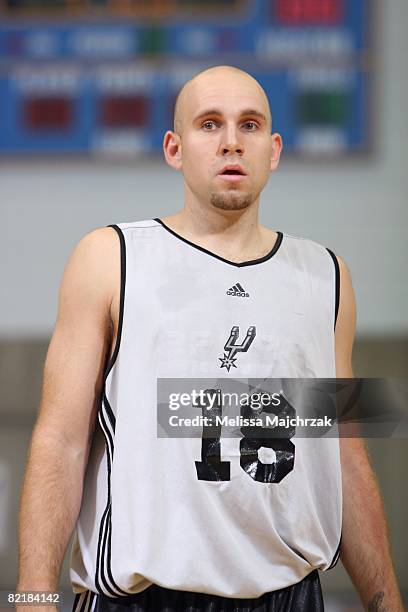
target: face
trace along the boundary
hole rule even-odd
[[[268,179],[270,173],[277,165],[281,148],[281,140],[278,134],[271,135],[270,112],[266,96],[256,81],[241,73],[221,70],[199,76],[188,86],[180,106],[180,134],[167,133],[165,139],[165,151],[167,162],[183,172],[187,193],[201,203],[225,210],[236,210],[245,209],[257,200]]]

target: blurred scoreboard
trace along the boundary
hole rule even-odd
[[[231,64],[245,69],[257,78],[266,90],[272,107],[274,129],[282,134],[286,153],[323,157],[365,152],[370,148],[369,93],[372,57],[370,31],[372,0],[152,0],[0,0],[0,155],[63,154],[130,157],[160,152],[165,131],[172,128],[174,102],[180,86],[200,69],[217,64]]]

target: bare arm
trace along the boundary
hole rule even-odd
[[[366,446],[361,437],[340,438],[340,444],[343,490],[343,521],[340,557],[359,594],[365,609],[369,612],[403,612],[404,608],[402,603],[392,562],[389,544],[386,518],[378,485],[369,461]],[[350,275],[343,261],[338,257],[341,277],[341,298],[335,335],[336,347],[336,373],[338,378],[352,378],[352,347],[354,339],[356,317],[355,300]]]
[[[49,347],[45,363],[40,413],[33,432],[22,492],[19,525],[19,565],[18,590],[57,590],[63,557],[80,509],[83,481],[101,388],[111,333],[110,307],[114,283],[119,277],[119,242],[112,228],[102,228],[85,235],[75,248],[65,269],[60,289],[58,314],[55,328]]]

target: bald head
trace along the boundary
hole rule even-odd
[[[179,93],[176,100],[174,112],[174,131],[180,135],[182,134],[184,122],[191,110],[204,95],[209,94],[213,91],[219,91],[227,85],[238,92],[241,91],[250,92],[253,96],[258,97],[261,104],[264,108],[268,121],[269,127],[272,128],[272,118],[268,99],[265,92],[256,79],[246,72],[238,68],[231,66],[216,66],[204,70],[200,72],[184,84]]]

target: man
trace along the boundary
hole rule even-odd
[[[80,240],[66,268],[61,286],[58,318],[46,360],[40,414],[33,435],[21,504],[19,590],[56,590],[65,548],[79,514],[72,556],[71,578],[76,595],[74,610],[178,610],[294,610],[324,610],[318,572],[334,566],[339,554],[368,611],[403,611],[389,550],[384,512],[375,480],[361,439],[313,439],[258,443],[254,451],[247,439],[165,439],[156,437],[157,380],[164,378],[352,377],[351,356],[355,325],[355,304],[350,276],[344,262],[319,244],[267,229],[258,223],[259,196],[271,172],[277,168],[282,146],[281,136],[271,132],[271,116],[266,93],[248,73],[223,65],[202,72],[184,86],[176,103],[174,129],[164,135],[164,155],[169,166],[183,172],[185,192],[184,210],[169,217],[97,229]],[[274,450],[274,458],[262,459],[261,446]]]

